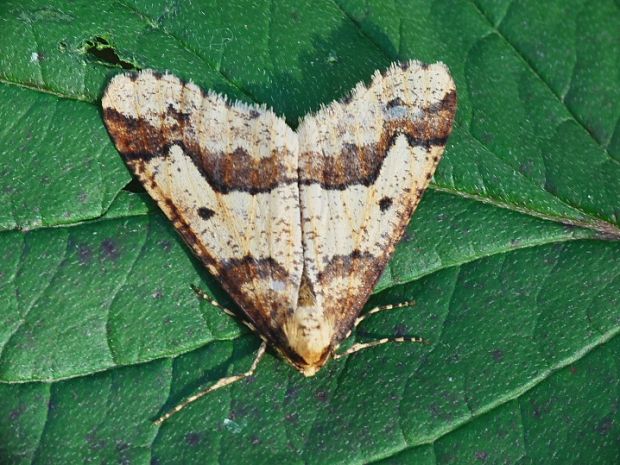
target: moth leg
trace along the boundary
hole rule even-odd
[[[244,319],[237,313],[223,306],[218,302],[210,297],[206,292],[191,283],[192,290],[196,293],[198,297],[209,302],[212,305],[220,309],[228,315],[233,317],[237,319],[250,329],[256,333],[256,327],[249,321]],[[263,339],[261,334],[261,339]]]
[[[246,378],[252,376],[265,353],[267,345],[265,341],[263,341],[258,350],[255,358],[249,370],[241,374],[226,377],[222,378],[212,385],[187,398],[171,410],[166,413],[155,420],[154,424],[159,426],[160,425],[171,417],[179,412],[190,404],[196,401],[206,395],[214,391],[229,385]]]
[[[344,352],[342,353],[335,353],[332,358],[336,360],[341,358],[352,354],[362,350],[381,345],[388,343],[402,343],[407,342],[420,343],[428,345],[430,342],[422,338],[418,337],[396,337],[392,338],[384,338],[377,340],[364,343],[356,343]]]
[[[401,308],[415,305],[415,301],[406,301],[396,304],[389,304],[375,307],[361,315],[355,320],[353,328],[357,327],[362,321],[364,321],[368,317],[375,314],[385,310],[389,310]]]

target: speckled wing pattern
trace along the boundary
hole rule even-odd
[[[325,363],[348,333],[391,255],[434,172],[449,136],[456,107],[456,90],[447,68],[441,63],[429,65],[414,61],[394,64],[382,73],[375,73],[369,86],[360,83],[347,98],[304,118],[296,133],[266,107],[232,102],[171,75],[148,71],[118,75],[111,80],[102,100],[104,120],[114,142],[126,162],[196,254],[238,304],[251,324],[280,354],[305,375],[312,375]]]

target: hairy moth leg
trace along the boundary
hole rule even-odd
[[[219,380],[211,386],[202,390],[186,399],[169,411],[155,420],[153,424],[160,425],[192,403],[198,400],[204,396],[212,392],[246,378],[252,376],[265,353],[267,344],[264,340],[260,346],[251,367],[245,372],[241,374],[225,377]]]

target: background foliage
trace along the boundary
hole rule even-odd
[[[620,291],[620,65],[620,6],[612,0],[459,0],[365,1],[348,0],[284,1],[169,1],[51,2],[10,0],[0,3],[0,405],[0,463],[143,463],[161,464],[220,463],[551,464],[620,462]],[[414,298],[417,306],[378,315],[361,326],[355,337],[361,340],[396,334],[422,335],[432,346],[388,345],[331,363],[314,378],[304,379],[275,356],[268,356],[252,379],[210,395],[158,429],[149,421],[204,384],[248,367],[258,340],[214,307],[197,301],[188,284],[199,284],[227,306],[232,302],[200,266],[150,200],[137,190],[103,127],[98,99],[109,78],[123,69],[165,69],[236,99],[269,104],[294,127],[300,116],[346,94],[352,86],[395,60],[410,59],[447,62],[457,83],[459,106],[455,130],[433,183],[368,306]]]

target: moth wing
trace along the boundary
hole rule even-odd
[[[302,256],[298,180],[298,137],[283,121],[265,107],[231,104],[217,94],[204,92],[193,83],[186,83],[171,75],[142,70],[138,73],[119,75],[111,80],[102,100],[104,118],[108,131],[126,162],[190,247],[265,336],[274,335],[269,313],[283,314],[295,308],[302,271]]]
[[[388,262],[437,166],[451,130],[456,107],[456,92],[454,83],[446,66],[440,63],[428,65],[413,61],[393,65],[383,73],[375,73],[369,87],[359,84],[347,101],[335,102],[303,120],[298,129],[300,153],[299,173],[305,275],[302,281],[302,289],[309,285],[316,299],[335,328],[335,344],[347,336],[354,321]]]

